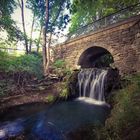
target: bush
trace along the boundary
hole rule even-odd
[[[55,61],[53,65],[54,65],[55,68],[64,68],[65,66],[65,61],[61,59],[59,59]]]
[[[116,92],[116,94],[113,99],[114,99],[114,104],[115,104],[111,112],[110,119],[109,117],[106,121],[106,125],[100,129],[98,129],[98,135],[100,135],[100,140],[102,139],[107,140],[121,140],[121,139],[125,140],[125,138],[127,139],[131,139],[131,135],[134,135],[133,140],[136,140],[139,134],[132,134],[132,132],[135,132],[135,129],[139,128],[140,120],[140,106],[139,102],[140,98],[140,75],[137,75],[133,76],[126,77],[132,82],[128,86]],[[125,137],[127,136],[127,138]]]
[[[0,51],[0,70],[2,71],[6,71],[8,69],[12,59],[15,58],[13,56],[9,56],[7,52],[4,52]]]
[[[53,66],[53,72],[60,77],[64,77],[70,75],[71,74],[71,70],[70,69],[66,67],[66,62],[64,60],[60,59],[59,59],[54,62],[52,68]]]
[[[11,56],[4,52],[0,52],[0,60],[3,60],[1,61],[0,62],[0,70],[7,72],[27,72],[34,75],[39,78],[41,78],[43,75],[42,60],[41,56],[32,54],[27,55],[23,55],[19,57],[15,57]]]

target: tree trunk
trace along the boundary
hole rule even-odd
[[[22,22],[24,37],[25,44],[26,50],[27,55],[28,53],[28,43],[26,31],[25,26],[24,13],[24,4],[23,0],[21,0],[21,4],[19,1],[20,0],[18,0],[20,8],[21,8],[21,12]]]
[[[34,13],[33,17],[31,29],[30,38],[29,50],[30,54],[32,50],[31,51],[32,47],[32,38],[33,30],[35,19],[35,15]]]
[[[52,37],[52,33],[50,33],[50,36],[48,41],[47,52],[47,58],[46,69],[45,67],[47,74],[49,74],[49,70],[50,60],[50,46]]]
[[[42,31],[43,32],[42,35],[43,40],[42,44],[43,46],[42,51],[43,61],[43,65],[44,75],[46,75],[46,68],[47,58],[46,54],[47,56],[46,51],[46,27],[44,25]]]
[[[48,17],[49,13],[49,0],[46,0],[46,12],[45,23],[45,27],[43,27],[43,47],[42,51],[43,55],[43,62],[44,74],[46,77],[47,73],[46,67],[47,63],[47,58],[46,49],[47,51],[46,46],[46,34],[48,22],[49,15]]]
[[[41,27],[38,39],[37,44],[37,54],[39,51],[39,47],[41,46],[39,46],[41,38],[42,28],[42,24]]]

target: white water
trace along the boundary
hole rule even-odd
[[[80,101],[93,105],[91,104],[101,106],[106,106],[110,108],[110,105],[104,101],[100,101],[87,97],[79,97],[75,100],[78,101]]]
[[[107,70],[95,69],[83,69],[79,72],[78,76],[79,92],[79,96],[82,97],[88,97],[93,99],[97,101],[100,101],[105,102],[104,92],[104,88],[107,72]]]

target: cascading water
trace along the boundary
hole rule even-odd
[[[79,92],[79,96],[82,97],[87,97],[100,101],[105,101],[104,92],[104,86],[106,78],[107,72],[107,70],[97,69],[83,69],[79,72],[78,76]]]

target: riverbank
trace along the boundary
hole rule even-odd
[[[38,102],[47,103],[49,102],[58,96],[59,96],[60,90],[58,87],[60,87],[60,82],[54,82],[50,84],[49,85],[44,87],[43,86],[37,87],[39,88],[35,90],[34,88],[33,88],[29,90],[28,91],[25,87],[24,93],[21,93],[17,94],[13,92],[12,95],[5,96],[1,96],[0,99],[0,112],[4,111],[7,108],[15,106],[24,104],[28,104]]]
[[[111,139],[120,140],[136,140],[140,139],[140,134],[139,136],[140,128],[140,74],[136,74],[138,75],[128,76],[126,78],[129,82],[130,80],[130,84],[118,91],[114,92],[113,103],[114,103],[113,108],[111,112],[110,117],[106,120],[105,127],[101,128],[99,132],[100,138],[101,140],[102,138],[105,140]]]

